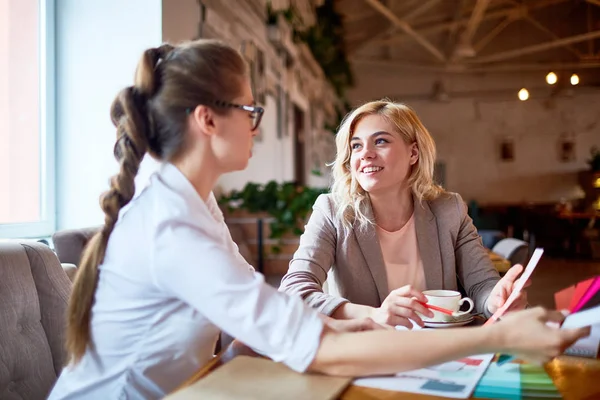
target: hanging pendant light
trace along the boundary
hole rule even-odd
[[[524,101],[528,100],[529,97],[529,93],[527,89],[526,88],[522,88],[518,93],[518,98],[522,101]]]

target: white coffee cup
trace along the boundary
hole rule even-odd
[[[461,298],[461,292],[449,290],[427,290],[422,293],[428,298],[428,304],[447,309],[453,312],[453,315],[449,315],[441,312],[429,309],[434,313],[433,318],[429,318],[422,315],[419,316],[425,321],[438,322],[446,322],[455,320],[455,319],[470,313],[474,307],[473,301],[467,297]],[[460,308],[466,301],[469,305],[469,309],[465,311],[460,311]]]

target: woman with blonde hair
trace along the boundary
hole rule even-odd
[[[545,322],[564,319],[561,314],[538,309],[527,311],[492,326],[429,334],[383,330],[347,333],[341,331],[377,327],[368,319],[348,324],[344,321],[331,321],[296,298],[274,290],[241,256],[232,240],[212,191],[221,174],[246,168],[263,109],[255,105],[245,63],[238,52],[226,44],[212,40],[201,40],[173,47],[166,45],[145,51],[138,67],[134,84],[122,90],[113,103],[110,115],[118,131],[114,154],[121,168],[100,200],[106,222],[87,247],[76,276],[68,310],[67,345],[69,363],[63,370],[48,399],[159,399],[178,387],[211,359],[220,329],[261,353],[298,371],[315,371],[329,374],[364,375],[395,372],[430,365],[472,354],[500,351],[524,356],[537,361],[547,361],[588,331],[550,329]],[[145,153],[164,163],[143,192],[134,201],[134,179]]]
[[[419,303],[427,300],[422,292],[427,289],[463,290],[474,300],[476,312],[489,316],[502,306],[511,292],[515,280],[524,267],[515,264],[501,280],[490,260],[460,195],[445,191],[433,181],[436,148],[433,139],[414,111],[404,104],[382,100],[365,103],[347,115],[340,127],[336,139],[337,154],[333,166],[333,182],[331,194],[322,195],[317,199],[299,246],[279,289],[289,294],[298,294],[311,306],[323,313],[339,319],[369,317],[379,323],[412,327],[414,322],[423,327],[422,315],[433,317],[432,312]],[[509,310],[525,308],[526,292],[522,291]],[[323,292],[323,286],[329,276],[330,295]]]

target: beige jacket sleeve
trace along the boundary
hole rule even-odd
[[[458,211],[461,219],[455,246],[455,253],[458,279],[459,278],[467,294],[476,304],[477,312],[482,313],[488,317],[492,315],[487,309],[487,300],[492,290],[500,278],[489,257],[476,228],[467,212],[467,207],[460,195],[456,195]]]
[[[332,206],[325,195],[320,195],[313,207],[313,211],[305,228],[305,232],[300,238],[299,249],[295,252],[287,273],[282,279],[279,290],[290,295],[298,295],[310,306],[327,315],[331,315],[335,309],[349,300],[329,295],[323,292],[323,285],[327,278],[327,274],[335,262],[337,243],[337,232],[332,220],[334,213]]]

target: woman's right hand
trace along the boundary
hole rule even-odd
[[[370,318],[380,324],[384,324],[394,326],[401,325],[411,330],[413,326],[409,319],[413,321],[421,327],[424,325],[422,320],[416,312],[428,317],[433,317],[433,312],[421,304],[420,302],[426,303],[428,300],[421,292],[415,289],[410,284],[391,291],[380,307],[372,310]]]
[[[558,327],[564,320],[565,316],[560,311],[551,311],[538,307],[510,313],[499,322],[492,326],[500,335],[501,346],[506,349],[505,352],[527,360],[531,362],[542,364],[550,361],[561,354],[576,341],[590,334],[590,327],[571,329],[562,329]]]

